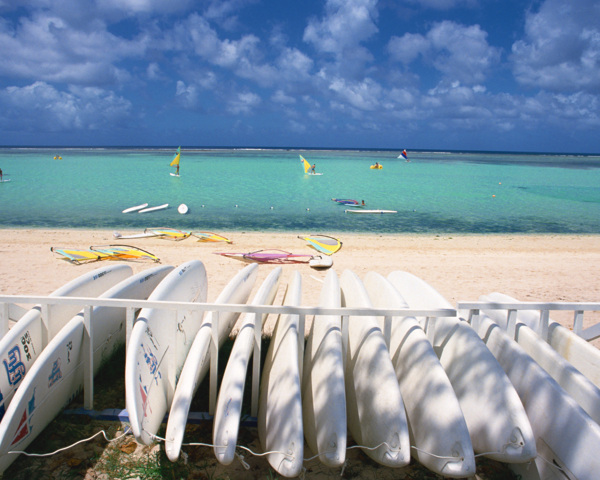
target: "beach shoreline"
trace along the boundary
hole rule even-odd
[[[351,269],[361,277],[371,270],[386,275],[395,270],[406,270],[422,278],[433,286],[454,306],[459,301],[477,301],[479,296],[500,291],[523,301],[548,302],[592,302],[600,300],[600,284],[597,273],[600,269],[600,235],[547,234],[541,235],[501,234],[380,234],[340,232],[333,234],[343,242],[343,248],[333,256],[333,267],[339,275],[346,269]],[[0,293],[10,295],[47,295],[74,278],[101,265],[97,262],[75,265],[59,258],[49,248],[86,248],[92,245],[123,244],[133,245],[152,252],[160,258],[162,264],[178,265],[192,259],[199,259],[205,264],[208,276],[208,302],[212,302],[231,278],[245,265],[241,262],[213,252],[249,252],[264,249],[280,249],[295,253],[319,254],[298,237],[301,232],[268,232],[224,231],[218,232],[232,240],[232,244],[195,241],[194,237],[179,241],[150,238],[129,240],[114,238],[114,230],[21,228],[17,229],[0,229]],[[302,275],[303,284],[302,305],[317,306],[321,283],[328,271],[311,269],[308,265],[284,265],[282,284],[287,282],[292,271],[298,269]],[[551,317],[571,328],[573,318],[565,312]],[[274,267],[270,265],[261,265],[255,289]],[[150,262],[127,262],[136,273],[150,267]],[[585,325],[594,321],[594,314],[585,314]],[[281,285],[275,303],[280,302],[284,290]],[[123,230],[122,234],[137,233]]]

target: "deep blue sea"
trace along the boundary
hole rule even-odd
[[[498,153],[408,151],[410,163],[398,157],[398,151],[270,149],[181,149],[180,177],[170,176],[175,149],[114,148],[1,148],[0,166],[9,182],[0,183],[0,228],[77,228],[110,229],[129,232],[151,227],[169,227],[192,230],[235,231],[301,231],[309,233],[344,232],[386,233],[600,233],[600,156]],[[353,215],[345,213],[345,207],[332,202],[332,197],[365,200],[367,208],[398,210],[395,215]],[[150,213],[122,213],[122,209],[147,202],[151,206],[168,203],[169,209]],[[315,164],[320,176],[305,176],[298,154]],[[189,207],[189,214],[180,215],[176,209],[183,202]],[[381,170],[369,169],[376,161],[384,166]]]

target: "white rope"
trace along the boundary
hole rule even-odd
[[[127,428],[125,432],[112,440],[108,438],[106,432],[103,430],[100,431],[88,438],[80,440],[68,446],[59,449],[53,452],[43,454],[35,453],[30,453],[23,451],[10,451],[6,454],[20,454],[25,455],[31,457],[46,457],[55,455],[62,452],[70,449],[78,445],[92,440],[96,437],[101,434],[103,435],[106,441],[110,443],[118,440],[128,434]]]

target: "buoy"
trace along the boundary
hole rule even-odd
[[[180,204],[178,208],[178,212],[181,214],[187,214],[189,209],[188,209],[187,205],[184,204]]]
[[[495,195],[492,195],[493,198],[495,198]]]
[[[201,207],[204,208],[205,206],[203,203]]]
[[[238,208],[238,205],[236,203],[235,208]]]
[[[310,211],[310,209],[308,208],[306,208],[306,211]]]
[[[273,207],[272,205],[270,208],[271,210],[275,208]]]

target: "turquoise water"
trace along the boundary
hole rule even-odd
[[[198,230],[277,231],[406,233],[600,233],[600,156],[588,156],[431,152],[409,152],[410,163],[396,158],[399,152],[382,151],[254,150],[225,149],[219,150],[182,149],[180,178],[169,176],[174,149],[6,149],[0,149],[0,166],[9,182],[0,184],[0,227],[55,228],[102,228],[128,231],[154,227],[169,227]],[[368,208],[398,210],[396,215],[352,215],[344,213],[344,207],[331,201],[332,197],[365,200]],[[150,206],[169,203],[169,209],[145,214],[122,214],[124,208],[148,202]],[[305,176],[298,155],[303,154],[323,176]],[[177,206],[184,202],[191,211],[186,215],[177,214]],[[384,166],[382,170],[368,169],[376,160]],[[52,159],[59,153],[63,160]]]

